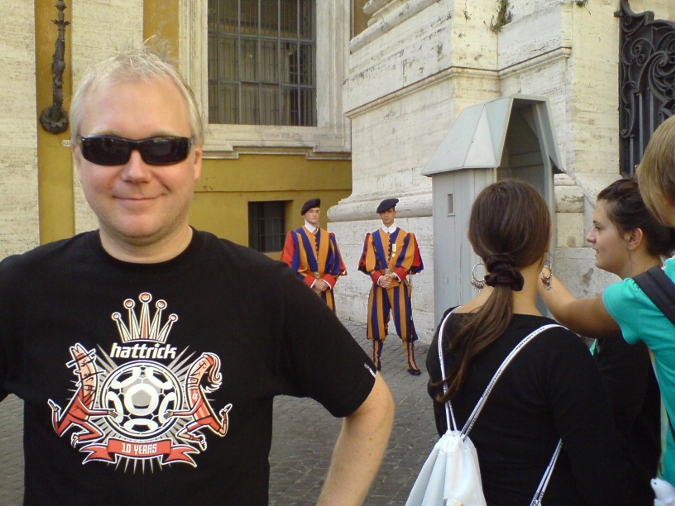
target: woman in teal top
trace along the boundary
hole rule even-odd
[[[623,281],[610,285],[599,297],[592,299],[575,299],[556,278],[552,278],[549,286],[539,285],[539,292],[555,318],[569,328],[587,337],[605,338],[611,336],[622,336],[629,343],[644,342],[653,353],[663,402],[667,412],[675,416],[675,327],[638,287],[631,277],[651,267],[655,263],[641,263],[645,259],[639,253],[652,238],[645,239],[644,229],[638,228],[621,232],[626,245],[625,270],[620,271],[609,269],[602,265],[597,266],[622,276]],[[675,116],[662,124],[653,135],[637,172],[637,178],[644,203],[661,224],[667,227],[675,227]],[[671,483],[675,485],[675,441],[668,430],[666,450],[663,459],[662,476]],[[675,259],[665,261],[665,273],[675,281]],[[602,259],[603,251],[596,245],[596,262]],[[664,250],[651,251],[652,256],[666,254]]]

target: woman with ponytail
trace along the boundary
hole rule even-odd
[[[484,492],[488,505],[521,506],[529,504],[560,439],[562,448],[546,491],[543,505],[630,505],[634,475],[622,449],[612,418],[611,408],[597,369],[585,344],[574,334],[562,327],[547,329],[521,349],[498,380],[470,434],[478,454]],[[445,401],[451,401],[456,424],[461,429],[495,372],[509,353],[531,332],[554,321],[542,316],[536,304],[537,284],[550,244],[552,225],[547,205],[537,190],[524,182],[506,180],[488,186],[479,193],[471,209],[468,237],[473,248],[486,267],[485,286],[475,298],[446,312],[447,320],[442,337],[435,334],[427,359],[429,391],[434,403],[436,425],[440,435],[446,432]],[[438,339],[441,339],[446,377],[442,377],[438,352]]]

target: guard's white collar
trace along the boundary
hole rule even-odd
[[[318,225],[316,228],[315,226],[310,224],[309,222],[305,220],[305,224],[304,225],[307,230],[314,234],[315,234],[319,229]]]

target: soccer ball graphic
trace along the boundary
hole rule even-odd
[[[151,438],[164,433],[172,427],[176,420],[175,418],[165,418],[166,411],[178,409],[181,405],[181,391],[179,382],[169,370],[160,364],[148,361],[136,361],[127,364],[113,371],[106,379],[102,389],[102,407],[116,411],[116,416],[105,418],[114,430],[131,438]]]

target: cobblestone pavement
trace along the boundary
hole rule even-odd
[[[437,438],[434,425],[431,403],[426,391],[427,376],[424,365],[428,344],[417,344],[417,360],[423,375],[415,377],[407,373],[404,366],[405,361],[400,339],[392,334],[385,344],[382,355],[382,373],[389,386],[396,404],[396,418],[391,440],[379,472],[372,486],[365,505],[372,506],[403,505],[418,472]],[[332,449],[341,427],[341,420],[334,418],[314,400],[278,397],[274,405],[274,431],[270,462],[270,506],[308,506],[316,504],[330,460]],[[0,404],[0,506],[21,506],[23,496],[22,413],[22,401],[11,395]],[[365,337],[365,324],[343,321],[357,341],[369,354],[370,344]]]

